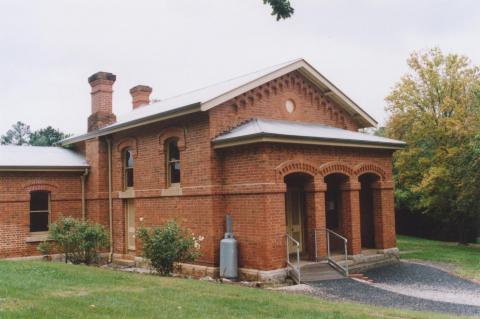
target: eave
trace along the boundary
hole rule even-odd
[[[128,129],[137,127],[161,121],[190,114],[201,111],[199,102],[194,104],[188,105],[174,110],[157,114],[142,118],[119,125],[114,125],[103,128],[81,135],[66,139],[61,141],[61,145],[64,146],[70,145],[78,142],[98,137],[107,135]]]
[[[292,144],[315,145],[349,147],[356,148],[385,149],[394,150],[403,149],[407,144],[380,143],[364,141],[341,139],[321,138],[314,137],[310,138],[302,136],[296,136],[260,133],[241,137],[218,141],[212,141],[214,149],[219,149],[243,145],[258,143],[279,143]]]

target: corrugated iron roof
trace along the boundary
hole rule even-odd
[[[287,143],[289,138],[293,142],[302,143],[302,139],[305,144],[317,144],[336,145],[387,148],[396,149],[405,147],[406,143],[401,141],[373,135],[338,128],[320,124],[266,119],[253,119],[215,138],[212,142],[219,147],[223,147],[240,144],[243,144],[242,141],[249,142],[276,141],[281,142],[282,137]]]
[[[358,119],[362,122],[365,127],[376,125],[376,121],[303,59],[297,59],[292,61],[273,66],[196,90],[149,104],[131,111],[124,115],[117,116],[117,122],[97,130],[81,135],[68,138],[62,141],[62,145],[66,145],[98,136],[106,135],[114,132],[168,118],[177,115],[182,115],[190,112],[205,111],[233,97],[282,75],[297,70],[303,72],[305,76],[331,94],[330,96],[346,109],[359,115]]]
[[[0,145],[0,169],[10,169],[12,170],[24,168],[37,169],[81,169],[86,168],[89,166],[84,156],[71,150],[60,147],[21,146],[9,145]]]

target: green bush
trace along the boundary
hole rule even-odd
[[[104,227],[98,224],[91,224],[85,221],[69,217],[61,217],[55,223],[50,226],[49,237],[55,241],[58,251],[64,253],[66,262],[70,261],[74,264],[79,264],[84,263],[88,265],[97,261],[98,259],[98,253],[101,249],[109,247],[109,238]]]
[[[46,256],[50,255],[51,250],[52,246],[48,241],[43,241],[37,246],[37,250],[43,255]]]
[[[161,227],[149,229],[142,227],[138,230],[138,235],[143,244],[143,254],[145,258],[149,260],[153,268],[162,276],[168,276],[173,272],[175,263],[184,262],[194,262],[200,255],[200,243],[203,239],[202,235],[196,238],[188,229],[180,227],[173,219]]]

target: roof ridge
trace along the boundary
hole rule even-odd
[[[184,92],[171,96],[149,104],[146,106],[149,106],[160,102],[164,102],[184,95],[203,90],[212,87],[244,77],[270,69],[271,69],[292,64],[305,59],[301,58],[298,58],[291,60],[258,69],[250,72],[245,73],[229,78],[225,80],[219,81],[203,86],[199,88]]]

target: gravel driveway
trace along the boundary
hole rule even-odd
[[[480,285],[457,277],[433,267],[414,263],[402,262],[398,264],[386,266],[365,272],[366,276],[373,280],[372,284],[349,278],[314,282],[309,284],[314,288],[309,293],[323,297],[347,300],[374,305],[428,311],[436,311],[462,315],[480,315]]]

